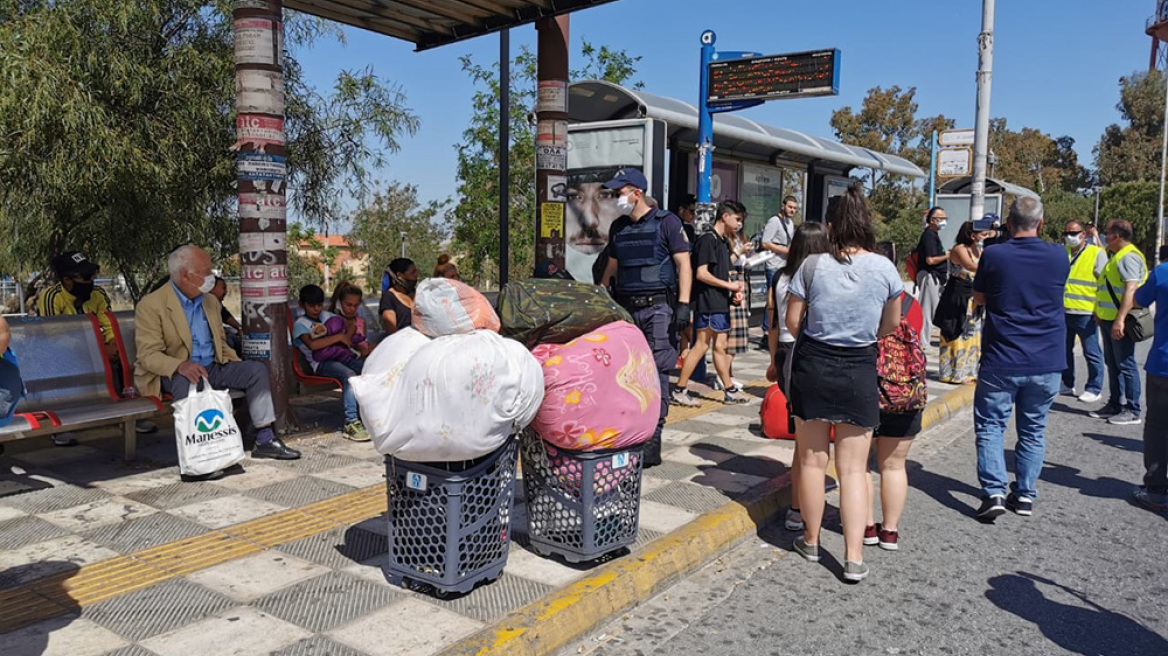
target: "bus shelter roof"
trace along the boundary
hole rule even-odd
[[[420,51],[526,24],[545,18],[607,3],[615,0],[284,0],[284,7],[411,42]]]
[[[734,113],[714,114],[714,147],[757,157],[772,162],[781,159],[799,162],[830,162],[847,168],[861,167],[917,178],[926,176],[925,172],[908,160],[901,157],[811,136],[792,130],[762,124]],[[571,84],[569,96],[569,111],[572,122],[588,122],[640,118],[658,119],[667,123],[669,140],[693,144],[697,142],[699,113],[697,107],[687,102],[624,87],[604,81],[585,81]]]

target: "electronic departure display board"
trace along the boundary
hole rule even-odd
[[[745,100],[763,100],[828,95],[838,95],[840,50],[833,49],[710,62],[708,73],[708,103],[720,103]]]

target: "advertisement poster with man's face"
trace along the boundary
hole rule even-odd
[[[610,226],[620,215],[615,202],[620,193],[602,187],[621,167],[632,167],[640,169],[644,166],[644,129],[642,125],[598,130],[568,132],[567,208],[565,229],[566,233],[565,265],[576,280],[592,281],[592,266],[597,256],[608,243]]]

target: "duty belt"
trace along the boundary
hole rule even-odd
[[[646,295],[619,296],[619,303],[626,308],[635,309],[641,309],[668,302],[668,295],[664,292]]]

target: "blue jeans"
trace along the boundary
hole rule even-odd
[[[319,363],[315,373],[320,376],[335,378],[340,381],[342,389],[342,399],[344,411],[344,424],[347,425],[360,420],[358,405],[349,382],[350,377],[361,373],[364,363],[363,359],[355,359],[345,363],[334,360],[329,360]]]
[[[1140,399],[1141,393],[1141,382],[1135,354],[1135,342],[1125,337],[1120,340],[1114,340],[1111,336],[1113,321],[1102,321],[1100,327],[1109,385],[1109,400],[1107,405],[1117,408],[1130,410],[1137,417],[1141,415]]]
[[[1069,388],[1075,388],[1075,371],[1074,348],[1076,336],[1079,340],[1087,363],[1088,372],[1085,392],[1101,393],[1103,387],[1104,369],[1103,354],[1100,346],[1098,334],[1093,315],[1065,314],[1067,330],[1066,349],[1068,368],[1062,373],[1062,384]]]
[[[767,279],[766,292],[768,302],[771,302],[774,284],[782,269],[771,270],[766,268],[765,273]],[[762,324],[762,331],[765,338],[769,330],[773,313],[764,309],[764,314]]]
[[[983,496],[1006,495],[1008,479],[1004,450],[1004,433],[1015,406],[1018,410],[1016,426],[1018,440],[1015,449],[1015,482],[1013,489],[1018,495],[1034,500],[1037,496],[1035,486],[1043,465],[1045,448],[1044,431],[1050,407],[1059,390],[1060,372],[1036,375],[1020,375],[998,374],[980,371],[974,401],[974,419],[978,462],[977,471]]]

